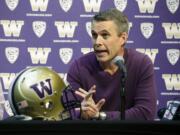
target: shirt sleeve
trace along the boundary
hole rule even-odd
[[[81,87],[82,87],[81,82],[80,74],[79,71],[79,67],[76,59],[71,65],[67,74],[67,80],[68,82],[74,90],[76,90]]]

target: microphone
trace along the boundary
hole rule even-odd
[[[121,56],[117,56],[111,61],[114,63],[120,68],[123,74],[123,78],[126,79],[127,77],[127,70],[124,64],[124,58]]]

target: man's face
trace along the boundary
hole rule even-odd
[[[127,35],[124,31],[120,36],[118,33],[117,27],[115,23],[112,21],[101,21],[99,22],[93,22],[92,25],[92,31],[91,29],[92,35],[93,45],[94,51],[96,55],[97,60],[101,63],[106,63],[111,61],[115,56],[120,55],[122,56],[123,54],[124,48],[123,50],[123,45],[126,41],[127,39]]]

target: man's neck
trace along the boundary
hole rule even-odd
[[[102,63],[100,64],[102,68],[104,71],[105,72],[106,72],[111,75],[115,74],[118,69],[118,67],[113,63]]]
[[[100,65],[104,71],[105,72],[109,73],[110,75],[114,75],[117,71],[118,70],[118,66],[116,65],[114,65],[116,64],[111,61],[109,61],[105,63],[100,63]],[[125,55],[124,54],[124,47],[119,54],[121,56]]]

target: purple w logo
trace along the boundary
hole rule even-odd
[[[50,83],[51,79],[47,79],[44,81],[39,82],[41,83],[37,83],[29,87],[33,89],[40,98],[44,98],[45,96],[44,90],[45,91],[46,91],[48,95],[52,95],[52,90],[51,81]],[[46,82],[46,86],[45,84]]]

